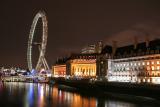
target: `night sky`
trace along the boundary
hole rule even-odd
[[[91,1],[83,0],[78,1],[76,0],[38,0],[0,0],[0,9],[1,13],[0,18],[0,35],[1,39],[0,44],[0,66],[6,66],[8,67],[13,66],[17,67],[18,66],[26,68],[27,64],[27,60],[26,58],[28,37],[33,19],[36,14],[39,10],[43,10],[46,12],[48,21],[48,40],[46,54],[46,58],[50,66],[51,66],[58,57],[64,56],[68,55],[73,52],[79,52],[81,48],[82,48],[90,44],[93,44],[99,41],[103,41],[105,45],[106,44],[111,44],[113,40],[117,40],[117,45],[120,46],[133,43],[134,36],[138,37],[139,41],[144,41],[145,34],[148,33],[150,39],[159,38],[160,36],[160,4],[151,0],[125,0],[127,1],[119,0],[110,0],[112,1],[104,0],[105,1],[97,0],[89,0]],[[40,30],[41,28],[41,21],[37,26],[38,32],[36,36],[41,38]]]

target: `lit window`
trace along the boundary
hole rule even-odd
[[[159,60],[158,62],[157,60],[157,64],[160,64]]]
[[[154,70],[154,66],[152,66],[152,70]]]
[[[147,65],[149,65],[149,62],[147,62]]]
[[[129,67],[127,67],[126,69],[128,72],[129,68]]]
[[[152,64],[154,64],[154,61],[152,61]]]
[[[126,65],[125,63],[124,66]]]
[[[142,62],[142,65],[145,65],[145,62]]]
[[[147,82],[150,82],[150,80],[149,78]]]
[[[157,70],[159,70],[160,68],[159,66],[157,66]]]
[[[140,62],[138,64],[140,67]]]
[[[150,70],[150,67],[148,65],[147,70]]]
[[[145,79],[143,79],[143,82],[145,82]]]
[[[131,67],[133,65],[131,62]]]
[[[136,66],[138,64],[135,63],[134,65]]]

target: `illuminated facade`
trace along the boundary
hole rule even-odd
[[[147,83],[151,83],[160,84],[160,39],[156,39],[156,40],[139,43],[135,42],[135,44],[122,47],[117,47],[115,43],[115,41],[113,46],[106,45],[102,50],[101,53],[84,54],[73,54],[65,60],[66,68],[66,76],[88,78],[95,78],[95,77],[100,80],[107,79],[108,81],[125,82]],[[61,65],[59,68],[63,69],[62,68]]]
[[[53,72],[53,76],[58,77],[63,77],[67,76],[81,78],[85,78],[96,77],[97,71],[97,64],[96,60],[98,56],[98,54],[72,54],[71,56],[65,59],[64,58],[62,59],[58,59],[58,60],[55,65],[54,65],[52,69],[54,70],[52,70]]]
[[[57,60],[53,66],[52,67],[52,76],[55,77],[65,77],[66,75],[66,71],[67,73],[66,68],[67,70],[66,65],[66,61],[69,59],[65,57],[63,58],[61,58],[57,59]]]
[[[108,59],[108,71],[107,75],[108,81],[128,82],[147,83],[151,83],[160,84],[160,40],[153,40],[148,43],[146,42],[128,46],[122,47],[116,49],[115,55]]]
[[[66,64],[60,64],[62,65],[58,64],[60,65],[54,65],[52,69],[53,73],[52,74],[56,77],[65,77],[66,75]]]
[[[94,59],[89,60],[85,59],[81,60],[82,59],[73,59],[75,60],[71,60],[71,76],[86,77],[96,77],[96,60]]]
[[[71,55],[71,56],[67,63],[68,63],[67,66],[68,75],[72,76],[73,77],[82,77],[86,78],[91,77],[96,77],[97,69],[96,71],[97,67],[96,61],[97,55],[95,54],[73,54],[75,55]]]
[[[111,81],[129,82],[147,82],[156,83],[160,83],[160,54],[155,54],[157,55],[149,55],[138,57],[134,57],[118,59],[111,59],[109,60],[108,71],[108,80]]]

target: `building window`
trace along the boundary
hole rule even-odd
[[[154,66],[152,66],[152,70],[154,70]]]
[[[152,61],[152,64],[154,64],[154,61]]]
[[[150,70],[150,67],[148,65],[147,70]]]
[[[134,65],[136,66],[138,64],[135,63]]]
[[[159,66],[157,66],[157,70],[159,70],[160,68]]]
[[[142,65],[145,65],[145,62],[142,62]]]
[[[147,65],[149,65],[149,62],[147,62]]]
[[[145,79],[143,79],[143,82],[145,82]]]
[[[140,67],[140,62],[138,64]]]
[[[157,64],[160,64],[159,60],[158,62],[157,60]]]
[[[129,67],[127,67],[126,69],[128,72],[129,68]]]

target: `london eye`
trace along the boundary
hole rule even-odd
[[[49,67],[45,58],[46,47],[47,43],[48,32],[48,28],[47,23],[48,23],[46,15],[44,11],[39,11],[36,15],[33,20],[33,23],[32,23],[29,35],[28,44],[27,55],[27,59],[28,67],[30,71],[33,69],[38,70],[36,71],[40,71],[42,67],[46,70],[49,70]],[[33,40],[35,36],[34,37],[35,33],[35,30],[37,23],[40,18],[42,19],[42,30],[43,28],[41,42],[39,43],[33,42]],[[32,61],[32,57],[33,45],[38,45],[39,49],[39,53],[38,60],[35,67],[33,67]]]

